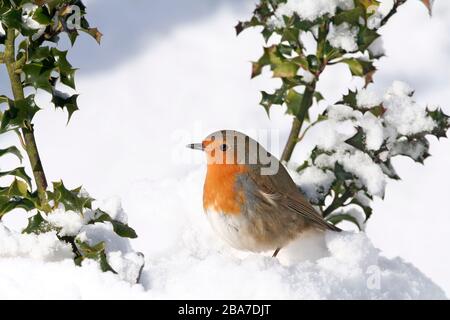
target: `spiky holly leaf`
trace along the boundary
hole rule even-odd
[[[21,163],[23,159],[21,153],[17,147],[13,146],[10,147],[4,149],[0,149],[0,157],[1,157],[7,154],[11,154],[16,156],[20,161]]]
[[[46,6],[40,6],[34,11],[32,19],[42,25],[48,25],[52,23],[52,16]]]
[[[52,102],[55,106],[57,108],[66,109],[68,113],[68,121],[66,122],[69,122],[72,116],[75,111],[79,110],[77,103],[78,94],[72,95],[68,95],[64,93],[54,89],[52,97]]]
[[[23,22],[22,17],[22,9],[10,8],[9,9],[0,15],[0,20],[3,24],[9,28],[13,28],[14,29],[19,30],[20,33],[25,36],[30,36],[34,34],[37,30],[34,30],[30,28]]]
[[[357,127],[357,133],[352,137],[344,142],[352,146],[357,149],[364,151],[366,150],[366,135],[364,131],[361,127]]]
[[[375,30],[370,29],[362,25],[359,29],[357,41],[359,49],[363,51],[367,50],[372,43],[378,38],[380,37],[380,34]]]
[[[383,161],[379,163],[378,164],[382,170],[384,174],[388,176],[390,178],[396,180],[400,180],[400,176],[397,173],[395,169],[392,164],[390,159],[385,160],[387,161]]]
[[[91,246],[87,243],[82,241],[77,238],[75,241],[77,247],[82,256],[78,258],[80,258],[78,262],[80,264],[83,259],[90,259],[95,260],[99,263],[100,267],[103,272],[112,271],[110,272],[117,273],[109,264],[107,260],[106,254],[105,252],[106,246],[105,242],[101,242],[95,245]]]
[[[351,203],[356,205],[360,207],[364,212],[365,216],[366,223],[371,216],[373,212],[373,210],[370,206],[363,204],[356,198],[352,199]],[[371,196],[366,193],[365,195],[371,200],[372,200],[372,196]]]
[[[25,168],[21,167],[19,167],[12,170],[1,172],[0,173],[0,177],[11,176],[16,177],[22,179],[27,182],[31,189],[31,179],[27,174],[25,171]]]
[[[343,96],[342,100],[337,103],[340,104],[344,104],[349,106],[353,108],[354,109],[358,109],[357,100],[357,92],[355,91],[349,90],[347,94]]]
[[[25,99],[13,101],[8,99],[9,104],[9,108],[4,112],[1,118],[0,133],[19,128],[26,126],[26,124],[31,122],[36,112],[40,110],[35,103],[34,99],[34,95],[30,95]]]
[[[25,65],[22,69],[25,75],[25,79],[24,86],[32,86],[36,89],[41,89],[46,91],[50,93],[52,92],[51,77],[52,72],[54,69],[54,65],[47,65],[42,62],[36,62]]]
[[[297,116],[299,115],[302,104],[303,99],[303,95],[299,93],[293,89],[291,89],[287,92],[286,99],[287,113],[292,115]]]
[[[99,217],[89,222],[89,224],[91,224],[99,222],[109,222],[112,224],[114,232],[120,236],[122,237],[129,238],[137,238],[137,235],[135,231],[130,227],[128,225],[116,220],[112,219],[110,215],[103,211],[99,209],[96,209],[95,216]]]
[[[347,221],[352,223],[357,226],[360,231],[364,230],[363,229],[363,228],[359,223],[357,219],[353,216],[349,214],[341,213],[339,213],[337,214],[330,215],[325,219],[329,222],[335,225],[336,225],[344,221]]]
[[[58,207],[59,204],[63,204],[66,210],[69,210],[77,212],[83,213],[84,209],[89,208],[90,210],[93,199],[87,196],[80,194],[81,187],[71,190],[66,188],[62,181],[58,182],[53,182],[53,192],[48,192],[49,199],[54,201],[54,207]]]
[[[40,212],[37,213],[37,214],[29,218],[27,227],[22,231],[22,233],[29,234],[37,234],[46,233],[54,230],[53,226],[50,225],[42,216]]]
[[[432,118],[435,122],[436,123],[436,127],[430,132],[438,138],[447,137],[447,132],[450,127],[450,117],[443,112],[442,109],[439,108],[433,111],[427,110],[427,112],[428,116]]]
[[[96,42],[100,45],[103,34],[97,29],[99,28],[90,28],[86,29],[81,29],[87,33],[96,40]]]
[[[33,202],[25,198],[17,197],[4,197],[0,196],[0,219],[6,214],[13,210],[18,209],[23,209],[27,211],[31,211],[35,208]]]
[[[365,15],[365,11],[362,7],[358,6],[353,9],[349,10],[345,10],[338,13],[332,18],[332,20],[335,25],[339,25],[345,22],[350,24],[353,25],[358,25],[359,23],[360,18],[364,17]]]
[[[366,13],[369,8],[373,8],[375,9],[380,6],[380,1],[374,0],[356,0],[355,3],[357,5],[365,9]]]
[[[353,76],[358,76],[363,77],[367,75],[367,74],[375,69],[372,62],[370,61],[366,61],[361,59],[353,58],[348,59],[341,60],[348,65],[351,72]]]
[[[261,92],[262,96],[260,103],[261,107],[262,105],[266,111],[267,115],[270,116],[270,109],[272,105],[282,105],[284,101],[285,88],[280,88],[282,89],[278,89],[273,93],[275,94],[270,94],[264,91]]]
[[[423,136],[416,137],[405,137],[398,141],[394,143],[390,150],[390,156],[392,157],[398,155],[407,156],[415,161],[423,164],[424,160],[430,156],[429,152],[429,147],[430,145],[428,140]]]

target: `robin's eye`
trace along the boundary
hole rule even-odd
[[[219,149],[224,152],[227,151],[228,147],[226,144],[223,144],[219,146]]]

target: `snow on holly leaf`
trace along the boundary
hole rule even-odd
[[[396,156],[406,156],[419,163],[423,163],[426,158],[430,156],[428,136],[444,137],[450,126],[449,117],[440,109],[431,111],[413,101],[413,90],[405,84],[397,81],[388,89],[384,95],[380,95],[369,89],[363,89],[354,92],[350,91],[339,104],[329,107],[323,115],[324,119],[318,126],[322,133],[318,138],[316,142],[317,147],[312,152],[309,160],[298,169],[300,175],[309,176],[309,172],[321,170],[330,170],[334,173],[335,179],[330,186],[330,182],[321,178],[324,174],[316,174],[314,179],[308,178],[306,185],[313,185],[316,190],[327,190],[325,197],[335,198],[331,205],[325,206],[322,197],[318,203],[316,195],[306,189],[305,193],[313,203],[321,205],[324,213],[328,215],[344,205],[357,205],[363,210],[367,219],[371,214],[370,201],[373,196],[383,197],[387,178],[399,179],[390,159]],[[353,218],[344,214],[331,220],[337,223],[345,220],[355,222]],[[361,201],[361,192],[365,195],[366,201]]]

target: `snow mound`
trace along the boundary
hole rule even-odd
[[[204,169],[194,171],[183,179],[167,179],[163,181],[137,181],[130,189],[130,193],[124,196],[124,206],[129,213],[130,225],[136,228],[139,238],[127,243],[114,240],[107,224],[84,226],[83,232],[90,241],[106,240],[111,242],[108,260],[119,275],[101,272],[97,263],[86,260],[81,268],[74,265],[69,248],[54,249],[57,243],[55,234],[31,236],[8,230],[0,224],[0,299],[25,298],[103,299],[122,298],[145,299],[446,299],[444,292],[417,268],[399,258],[387,259],[373,245],[364,233],[308,233],[282,250],[277,259],[271,258],[269,253],[261,255],[237,251],[229,247],[214,234],[202,212],[201,199]],[[122,269],[127,269],[126,258],[131,266],[140,265],[133,260],[143,257],[128,256],[126,252],[132,252],[132,246],[144,253],[147,259],[138,285],[124,280]],[[130,274],[132,267],[124,274]]]

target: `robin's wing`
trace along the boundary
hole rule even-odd
[[[248,172],[248,176],[252,181],[256,188],[251,188],[255,197],[261,198],[261,196],[271,205],[287,210],[295,214],[299,214],[308,222],[318,228],[326,230],[341,231],[339,228],[327,222],[313,207],[306,198],[302,195],[284,167],[280,164],[279,172],[275,175],[260,175],[256,168]]]

